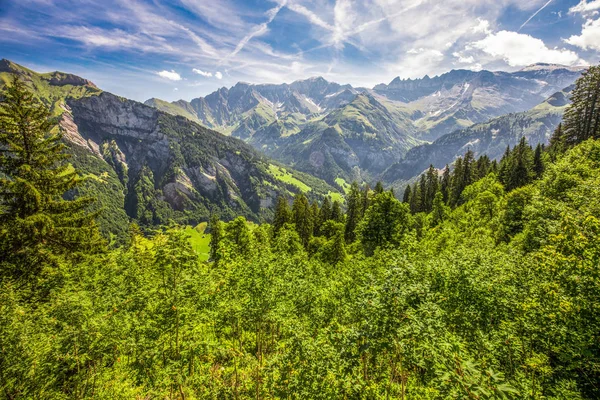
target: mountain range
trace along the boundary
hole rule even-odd
[[[498,159],[508,146],[514,146],[524,135],[532,145],[547,142],[568,104],[572,85],[585,69],[538,63],[515,73],[455,70],[436,77],[411,80],[398,79],[367,89],[332,83],[320,77],[279,85],[239,83],[231,88],[222,88],[204,97],[173,102],[151,99],[143,104],[105,92],[85,78],[62,72],[40,74],[7,60],[0,60],[0,90],[17,75],[46,104],[57,118],[72,157],[71,163],[89,177],[83,189],[99,198],[99,205],[109,209],[99,222],[105,233],[118,239],[126,236],[127,222],[132,219],[145,226],[205,221],[213,213],[218,213],[226,220],[241,214],[255,221],[270,220],[276,197],[303,192],[313,199],[322,199],[325,195],[339,200],[351,181],[373,183],[377,180],[399,188],[422,173],[431,164],[441,169],[469,149]]]
[[[272,217],[275,200],[279,195],[290,196],[303,191],[311,199],[322,199],[324,195],[340,198],[338,190],[317,178],[294,170],[266,157],[241,140],[218,133],[186,118],[169,114],[143,104],[102,91],[89,81],[74,75],[57,72],[40,74],[7,60],[0,60],[0,90],[16,77],[25,82],[32,92],[49,107],[58,120],[71,156],[70,162],[88,177],[83,191],[93,193],[99,200],[98,205],[107,209],[99,222],[105,234],[115,236],[115,240],[126,236],[129,217],[144,225],[163,225],[173,222],[194,224],[208,219],[211,213],[217,213],[225,220],[241,215],[256,221],[267,220]]]
[[[145,103],[166,112],[186,117],[228,135],[240,138],[262,152],[291,166],[319,177],[331,183],[354,180],[372,182],[379,179],[388,180],[393,177],[421,173],[420,168],[398,174],[388,171],[391,165],[401,163],[410,149],[436,141],[446,135],[465,136],[456,132],[480,125],[500,116],[531,111],[545,103],[549,97],[561,92],[578,78],[586,68],[546,64],[535,64],[516,72],[455,70],[432,78],[426,76],[420,79],[394,79],[388,84],[380,84],[370,89],[360,88],[329,82],[319,77],[278,85],[255,85],[239,83],[229,89],[222,88],[204,97],[195,98],[189,102],[182,100],[170,103],[157,99],[150,99]],[[559,109],[554,118],[547,121],[546,129],[552,131],[560,117]]]

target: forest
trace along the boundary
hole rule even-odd
[[[181,225],[150,226],[135,220],[129,224],[127,244],[114,245],[102,235],[96,222],[103,212],[93,197],[73,195],[86,179],[70,164],[52,113],[17,80],[4,91],[0,108],[0,398],[7,399],[473,399],[600,399],[600,101],[600,67],[591,67],[576,83],[568,110],[548,145],[532,148],[524,139],[497,161],[468,151],[440,173],[432,167],[402,193],[395,193],[381,185],[351,184],[344,201],[326,198],[311,202],[302,194],[278,198],[272,224],[250,224],[243,216],[227,221],[215,213],[209,222],[210,260],[201,260]]]

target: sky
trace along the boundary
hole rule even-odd
[[[40,72],[59,70],[76,74],[91,80],[103,89],[125,97],[141,101],[154,97],[171,101],[204,96],[221,87],[229,87],[240,81],[255,83],[282,83],[317,76],[333,81],[358,87],[371,87],[379,83],[387,83],[397,76],[403,79],[438,75],[453,69],[479,69],[514,71],[537,62],[577,65],[597,64],[600,60],[600,0],[261,0],[0,0],[0,58],[6,58]]]

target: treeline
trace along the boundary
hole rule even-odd
[[[72,398],[265,399],[270,398],[345,399],[600,399],[600,140],[593,120],[579,121],[600,106],[575,104],[583,113],[568,113],[548,149],[539,148],[541,169],[536,170],[536,151],[522,141],[498,163],[466,155],[447,174],[447,200],[437,173],[425,174],[424,196],[433,201],[429,212],[412,209],[378,184],[373,190],[353,183],[343,206],[338,202],[311,203],[302,195],[278,201],[274,224],[251,225],[242,216],[228,222],[211,219],[211,262],[200,262],[182,228],[162,226],[151,235],[143,235],[134,223],[129,226],[131,241],[120,248],[108,249],[94,224],[93,199],[64,196],[82,184],[82,178],[69,166],[47,111],[16,83],[3,96],[0,111],[0,385],[0,398]],[[577,90],[599,93],[596,81],[585,76]],[[563,132],[574,132],[578,140],[566,139]],[[600,75],[600,70],[593,66],[588,74]],[[575,93],[574,99],[595,99]]]

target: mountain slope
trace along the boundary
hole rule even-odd
[[[256,221],[270,218],[276,197],[304,191],[311,198],[318,198],[336,190],[319,179],[288,169],[282,171],[279,165],[260,154],[243,142],[206,128],[186,118],[165,113],[154,108],[101,91],[86,80],[76,81],[68,77],[68,85],[59,86],[45,76],[4,61],[3,82],[9,82],[12,75],[19,75],[37,95],[56,105],[57,115],[60,115],[60,127],[73,155],[71,162],[90,176],[88,191],[94,194],[105,193],[99,202],[109,207],[105,231],[120,232],[127,227],[127,215],[146,225],[165,224],[172,220],[182,223],[196,223],[207,219],[212,212],[218,212],[225,220],[241,214]]]
[[[276,150],[267,149],[267,153],[299,169],[320,177],[333,184],[338,177],[348,181],[355,180],[370,180],[400,158],[411,148],[420,143],[411,136],[415,133],[414,125],[405,116],[387,108],[370,95],[359,94],[349,103],[332,111],[318,121],[307,124],[299,133],[280,139]],[[260,137],[258,132],[254,138]]]
[[[513,73],[501,72],[456,70],[431,78],[401,80],[397,77],[387,85],[381,84],[374,87],[373,93],[395,103],[409,113],[420,133],[418,137],[428,140],[434,140],[457,129],[465,128],[501,115],[529,110],[552,94],[573,83],[585,68],[560,66],[545,64],[536,64]]]
[[[547,143],[552,133],[561,120],[566,107],[569,103],[569,94],[574,86],[569,86],[563,90],[555,93],[543,102],[525,112],[508,114],[491,120],[485,123],[477,124],[465,129],[455,131],[441,137],[432,143],[416,147],[410,150],[401,161],[389,167],[382,176],[387,183],[402,183],[419,174],[431,164],[438,168],[442,168],[447,164],[451,164],[458,156],[462,156],[470,148],[476,156],[486,154],[493,159],[497,159],[501,157],[507,146],[515,146],[524,135],[532,146],[542,143]]]

